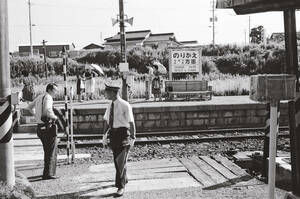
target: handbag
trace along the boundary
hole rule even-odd
[[[46,127],[46,128],[48,134],[53,136],[53,137],[57,136],[57,126],[54,122],[50,122]]]

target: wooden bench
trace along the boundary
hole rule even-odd
[[[189,81],[183,80],[180,80],[176,81],[165,81],[165,85],[166,97],[167,100],[172,100],[180,96],[185,96],[186,100],[190,100],[190,98],[195,96],[201,99],[210,100],[212,97],[212,87],[208,85],[208,81],[204,80],[193,80]]]

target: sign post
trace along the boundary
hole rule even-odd
[[[266,102],[270,103],[271,107],[270,120],[270,129],[269,133],[270,137],[269,149],[268,178],[268,193],[269,199],[274,199],[275,193],[276,159],[276,143],[278,128],[278,113],[277,111],[280,100],[294,100],[296,95],[296,79],[294,75],[289,75],[285,74],[279,75],[274,75],[257,75],[251,76],[250,97],[253,100],[261,102]]]

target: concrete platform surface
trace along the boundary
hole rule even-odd
[[[199,105],[212,105],[219,104],[217,105],[239,104],[257,104],[258,102],[251,100],[250,99],[248,95],[244,95],[246,96],[213,96],[212,100],[202,101],[197,100],[193,101],[158,101],[154,102],[153,100],[137,99],[131,100],[130,103],[131,103],[133,107],[158,107],[167,105],[170,106],[178,106]],[[79,109],[84,108],[82,109],[89,108],[105,108],[109,102],[108,100],[93,100],[89,101],[79,102],[74,102],[73,105],[74,108]],[[64,108],[64,102],[60,101],[54,102],[54,106],[58,108]],[[22,109],[23,109],[27,107],[27,103],[21,103],[21,104],[16,107]]]

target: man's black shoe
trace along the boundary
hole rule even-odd
[[[56,176],[43,176],[42,179],[44,180],[57,179],[59,178]]]
[[[115,197],[118,197],[123,196],[123,195],[125,191],[125,189],[123,188],[119,188],[115,194]]]

